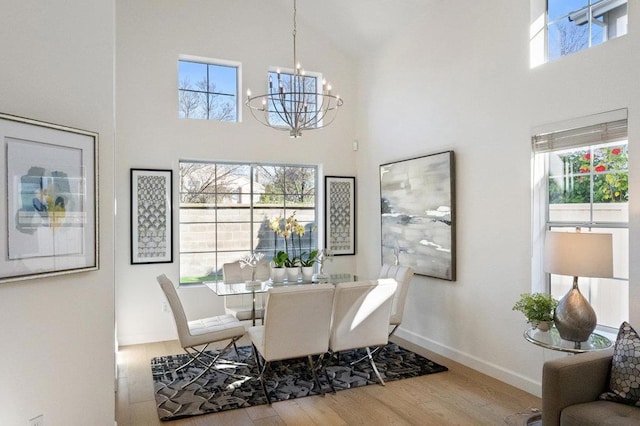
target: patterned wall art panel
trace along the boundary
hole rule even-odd
[[[355,227],[355,177],[325,176],[325,245],[331,255],[354,255],[356,242]]]
[[[455,196],[455,172],[453,151],[444,152],[380,165],[381,222],[382,263],[411,266],[417,274],[455,281],[456,277]]]
[[[168,263],[173,262],[172,237],[172,170],[141,169],[131,169],[131,264]]]
[[[97,150],[98,137],[96,133],[4,114],[0,114],[0,199],[4,200],[0,208],[0,283],[18,280],[99,269],[98,243]]]

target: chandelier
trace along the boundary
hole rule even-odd
[[[291,138],[296,138],[302,136],[302,130],[311,130],[325,127],[334,121],[338,108],[344,103],[339,95],[333,95],[331,85],[323,79],[320,89],[317,88],[317,78],[308,76],[297,61],[296,48],[296,38],[297,26],[296,17],[297,11],[296,0],[293,0],[293,74],[281,73],[279,68],[275,76],[270,72],[268,85],[269,89],[267,94],[251,96],[251,91],[247,89],[247,99],[246,103],[255,119],[264,125],[279,130],[288,130]]]

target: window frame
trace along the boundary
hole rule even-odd
[[[570,11],[559,17],[549,18],[549,0],[530,0],[530,67],[533,68],[545,63],[552,62],[574,53],[589,49],[594,46],[606,43],[614,38],[618,38],[628,34],[628,0],[586,0],[588,5],[576,10]],[[576,19],[583,20],[582,15],[586,15],[586,21],[583,25],[587,25],[587,46],[583,48],[550,59],[550,27],[564,20],[568,20],[572,21]],[[589,10],[597,10],[610,5],[601,3],[614,3],[614,7],[609,8],[604,12],[608,12],[626,4],[627,10],[625,16],[627,19],[624,23],[616,22],[616,26],[620,24],[624,25],[624,31],[612,38],[607,34],[608,24],[602,25],[598,24],[602,24]],[[598,25],[602,28],[604,33],[602,41],[594,44],[592,38],[592,25]]]
[[[242,100],[240,94],[242,91],[242,62],[220,59],[208,58],[191,55],[179,55],[177,65],[177,79],[178,109],[178,119],[202,120],[219,122],[236,123],[242,122]],[[221,120],[214,118],[190,117],[185,117],[181,116],[180,103],[180,92],[185,90],[180,88],[181,81],[180,77],[180,62],[190,62],[208,66],[215,66],[231,68],[236,68],[235,94],[225,93],[209,92],[209,91],[189,89],[189,91],[209,95],[216,95],[221,94],[227,96],[235,96],[235,120]],[[207,69],[207,76],[209,74]]]
[[[626,133],[626,124],[627,110],[623,109],[595,115],[565,122],[542,126],[532,130],[532,251],[532,292],[540,292],[552,294],[552,276],[544,271],[542,262],[544,250],[544,236],[546,231],[552,229],[581,227],[585,229],[598,229],[594,232],[605,232],[608,228],[613,234],[617,230],[623,229],[627,231],[626,252],[626,260],[614,251],[614,261],[622,262],[629,266],[628,236],[629,228],[629,219],[625,222],[600,220],[594,222],[592,214],[589,221],[573,221],[551,220],[549,214],[550,209],[548,184],[550,175],[549,153],[571,150],[592,150],[594,146],[598,146],[616,143],[628,145],[628,137]],[[573,136],[580,139],[580,129],[592,129],[602,126],[602,132],[607,136],[607,124],[611,124],[612,129],[608,140],[590,141],[586,136],[576,145],[571,145],[563,136],[571,133],[572,129],[577,130]],[[628,316],[630,299],[629,288],[629,278],[627,274],[627,277],[615,277],[611,280],[622,281],[626,283],[626,311]],[[598,329],[608,332],[615,332],[618,327],[611,324],[605,325],[598,323]],[[613,124],[625,122],[624,137],[622,137],[621,127]],[[560,135],[559,139],[554,145],[553,140],[553,135]],[[592,211],[594,203],[591,197],[590,202],[590,211]],[[551,142],[539,142],[541,137]],[[592,166],[589,173],[597,173]],[[587,281],[587,278],[582,278],[580,282]],[[593,192],[593,186],[590,191],[592,198]],[[590,295],[585,294],[588,300]],[[626,172],[628,175],[628,163]]]
[[[282,249],[282,238],[274,236],[265,240],[271,245],[267,248],[258,249],[255,243],[260,237],[256,235],[256,227],[264,224],[264,218],[259,222],[254,214],[257,205],[256,197],[267,193],[260,192],[254,188],[256,170],[261,167],[312,169],[313,173],[313,183],[312,206],[308,207],[297,206],[287,200],[287,193],[282,194],[284,200],[269,207],[263,208],[278,211],[277,216],[287,217],[296,210],[298,218],[302,217],[301,211],[312,211],[313,221],[300,221],[304,225],[310,225],[311,235],[303,237],[303,247],[312,249],[320,247],[322,234],[319,200],[320,166],[312,164],[298,164],[212,161],[179,159],[180,176],[178,201],[179,205],[179,228],[178,247],[180,259],[180,286],[197,286],[206,281],[216,281],[222,279],[221,273],[225,255],[238,252],[238,258],[253,251],[266,253],[266,259],[271,260],[271,252]],[[231,196],[238,193],[232,190],[219,192],[215,190],[209,193],[216,199],[211,205],[203,207],[185,207],[182,202],[183,190],[182,172],[181,168],[182,164],[196,164],[247,167],[249,179],[250,193],[244,193],[248,199],[248,207],[232,207],[227,205],[225,209],[248,208],[248,219],[235,221],[223,220],[218,220],[218,195],[225,195]],[[186,250],[183,243],[183,226],[196,224],[215,226],[217,231],[213,231],[214,248],[203,250]],[[233,224],[247,225],[249,229],[246,241],[251,248],[246,250],[234,249],[221,249],[218,236],[218,224],[228,225]],[[202,275],[201,278],[211,278],[200,280],[182,280],[188,275],[183,275],[183,255],[213,255],[215,260],[212,271],[209,275]],[[213,210],[216,218],[212,221],[183,221],[183,211],[192,209]],[[294,191],[288,195],[297,195]]]

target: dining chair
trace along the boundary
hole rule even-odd
[[[198,375],[182,386],[184,388],[193,383],[213,368],[223,353],[233,345],[236,351],[235,342],[245,334],[245,329],[233,315],[227,314],[188,321],[180,299],[173,284],[166,275],[162,274],[156,278],[166,297],[172,311],[178,334],[179,341],[182,347],[189,356],[189,360],[174,370],[178,371],[194,363],[200,364],[203,369]],[[209,344],[225,340],[231,340],[217,355],[213,356],[205,352]]]
[[[315,383],[320,393],[324,394],[317,375],[317,370],[322,369],[322,357],[328,350],[330,326],[334,293],[334,284],[314,284],[307,285],[279,287],[268,289],[266,300],[264,325],[248,328],[248,334],[251,341],[262,388],[270,405],[271,401],[265,382],[265,372],[272,361],[302,357],[306,357]],[[319,356],[316,364],[314,363],[313,356]]]
[[[263,318],[264,312],[264,303],[263,294],[252,294],[225,296],[225,313],[234,315],[239,321],[251,320],[255,321],[256,318]],[[251,280],[251,268],[241,268],[239,261],[223,263],[223,279],[225,283],[241,283]],[[256,280],[265,281],[269,279],[270,268],[268,263],[264,262],[259,262],[256,268]]]
[[[380,270],[378,278],[394,278],[397,283],[397,289],[395,293],[392,305],[389,324],[393,327],[389,334],[389,338],[395,332],[402,322],[403,318],[405,304],[411,279],[414,275],[414,270],[410,267],[395,265],[383,264]]]
[[[342,351],[354,349],[366,348],[367,356],[360,359],[352,364],[368,359],[381,384],[385,385],[372,356],[371,347],[381,347],[388,343],[388,331],[390,314],[397,285],[396,279],[390,278],[374,280],[338,283],[335,288],[329,345],[330,352],[336,355]]]

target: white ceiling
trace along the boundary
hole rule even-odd
[[[297,0],[298,33],[310,30],[321,32],[324,36],[354,55],[358,55],[367,50],[373,49],[390,37],[400,28],[424,14],[432,0]],[[277,0],[283,8],[293,15],[293,0]]]

